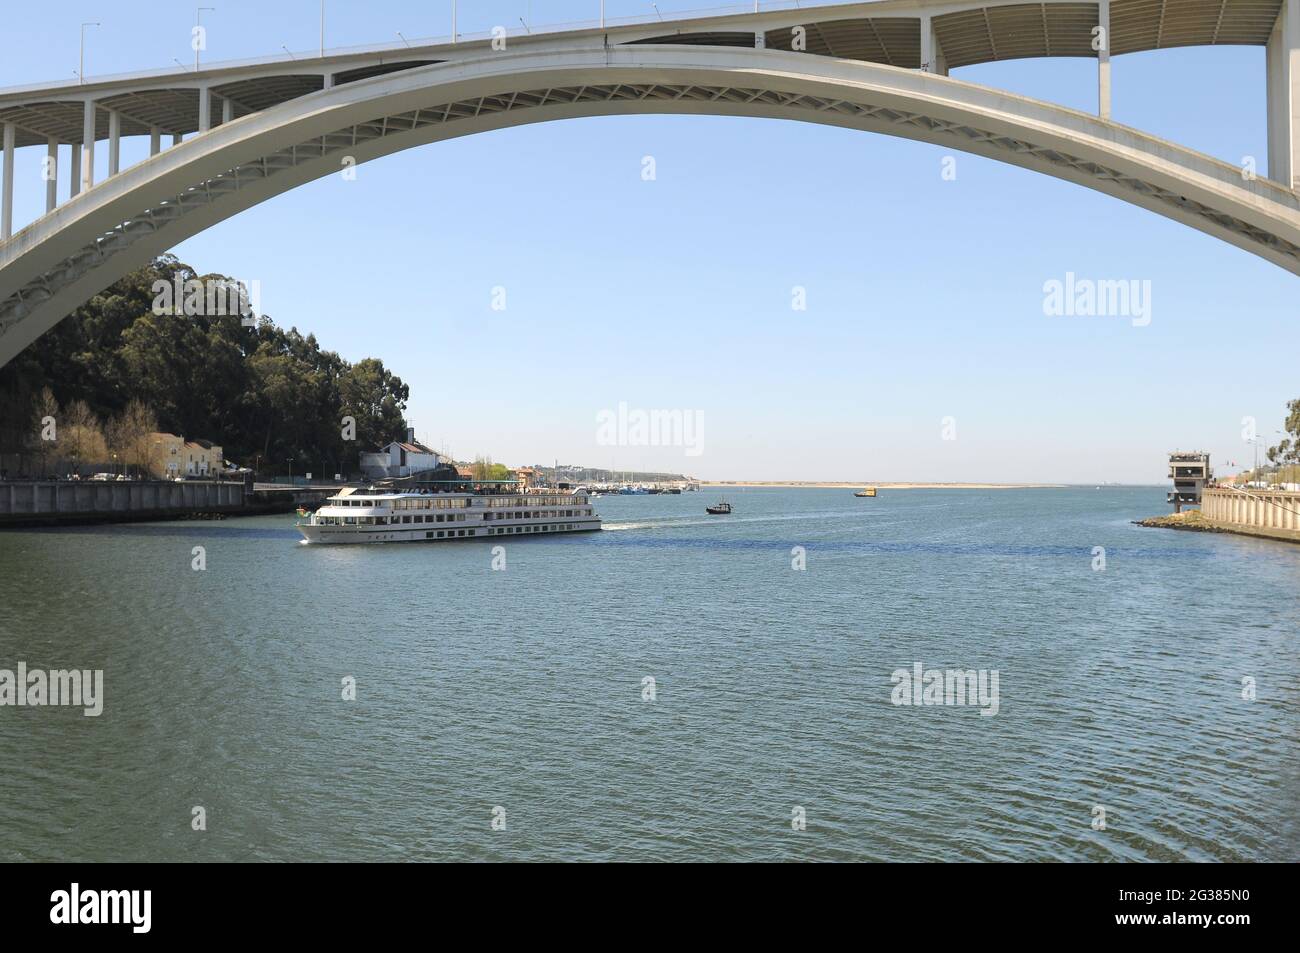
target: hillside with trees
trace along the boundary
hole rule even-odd
[[[155,311],[155,281],[230,280],[218,275],[201,275],[172,256],[164,256],[122,279],[86,303],[0,371],[0,458],[11,476],[48,474],[55,460],[92,464],[116,461],[143,464],[142,433],[158,430],[221,444],[226,459],[268,473],[355,472],[360,450],[376,448],[403,436],[409,387],[374,357],[351,363],[294,328],[285,330],[263,315],[254,327],[245,326],[238,315],[186,315],[182,309]],[[41,421],[48,416],[57,420],[57,441],[41,440]],[[355,440],[343,440],[343,417],[355,419]]]

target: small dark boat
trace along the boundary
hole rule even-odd
[[[719,502],[718,505],[706,507],[706,512],[713,515],[728,515],[732,513],[732,508],[730,503],[726,502]]]

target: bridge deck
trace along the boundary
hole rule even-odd
[[[1066,56],[1096,58],[1092,33],[1099,21],[1099,3],[1058,0],[1043,2],[925,3],[915,0],[882,0],[795,8],[793,4],[762,3],[760,13],[737,12],[673,19],[578,25],[530,32],[505,30],[509,46],[566,43],[671,43],[753,47],[756,32],[769,48],[792,50],[794,26],[806,28],[806,53],[916,69],[923,63],[922,23],[932,23],[935,45],[947,69],[1015,58]],[[219,121],[227,108],[232,120],[317,91],[387,73],[480,54],[492,42],[489,36],[438,39],[413,45],[384,45],[312,56],[280,57],[213,64],[201,69],[164,69],[120,76],[0,90],[0,123],[12,123],[16,147],[85,141],[84,103],[95,100],[94,137],[108,140],[117,122],[119,136],[193,134]],[[1182,46],[1267,43],[1284,0],[1110,0],[1111,55]],[[199,102],[205,93],[209,98],[206,111]]]

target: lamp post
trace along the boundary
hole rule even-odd
[[[201,14],[206,11],[211,12],[215,12],[217,8],[207,7],[198,7],[196,10],[196,30],[194,56],[194,68],[197,73],[200,67],[200,47],[205,45],[205,40],[202,42],[198,42],[198,37],[201,36]]]
[[[100,22],[92,21],[87,22],[83,22],[80,27],[80,45],[78,75],[80,85],[84,83],[84,60],[85,38],[85,29],[88,25],[97,27],[101,26]]]

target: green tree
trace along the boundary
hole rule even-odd
[[[403,436],[409,388],[378,359],[370,357],[353,364],[321,348],[314,336],[280,328],[266,315],[253,327],[245,326],[238,315],[185,315],[183,309],[155,307],[157,281],[168,287],[195,278],[229,281],[222,275],[203,276],[171,255],[160,257],[94,297],[0,371],[0,452],[33,450],[29,425],[45,387],[66,407],[80,399],[97,419],[112,421],[114,444],[124,443],[116,430],[133,399],[153,411],[156,429],[220,442],[227,458],[251,466],[258,456],[274,470],[326,467],[354,472],[360,450],[377,448]],[[344,441],[343,417],[356,419],[356,441]]]
[[[1284,423],[1285,432],[1290,435],[1284,438],[1276,445],[1268,449],[1267,456],[1270,462],[1276,465],[1289,465],[1293,468],[1300,463],[1300,398],[1288,402],[1287,406],[1288,414]],[[1294,473],[1289,473],[1283,478],[1283,482],[1297,482],[1285,477],[1294,477]]]
[[[361,449],[373,449],[404,438],[406,427],[404,413],[409,397],[409,387],[390,371],[377,359],[367,358],[345,369],[339,380],[339,393],[343,415],[353,416],[356,424],[356,440],[349,452],[348,464],[354,464]]]

